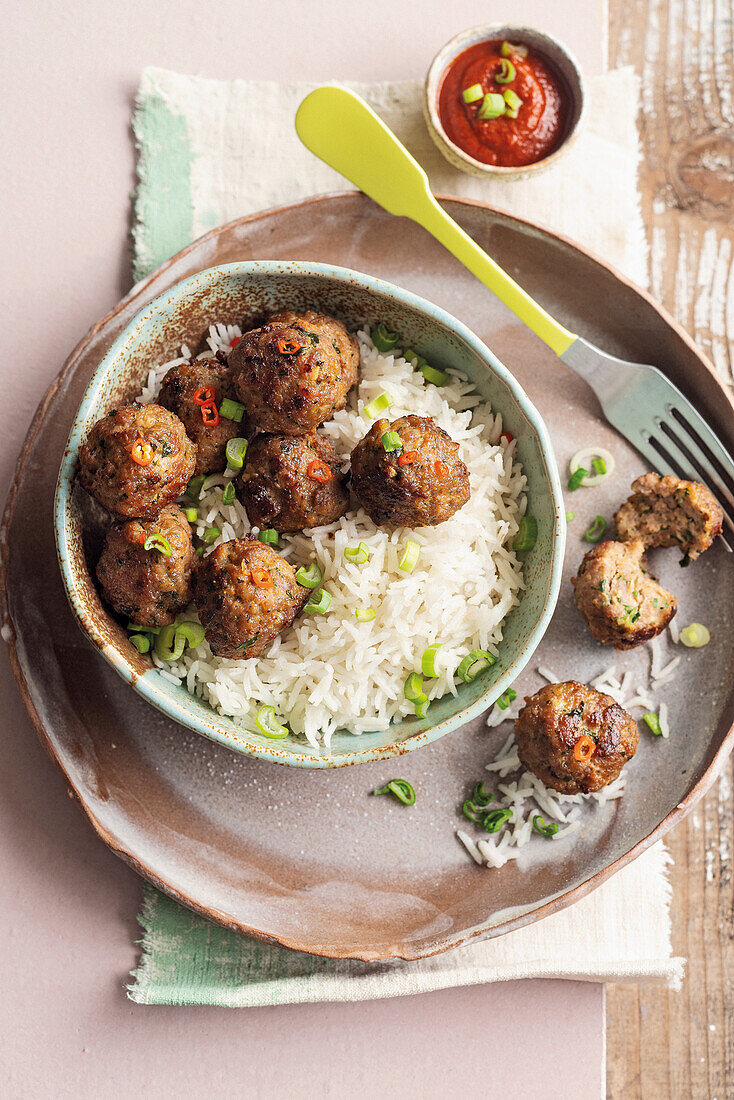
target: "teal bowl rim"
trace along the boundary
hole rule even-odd
[[[296,767],[324,769],[385,760],[406,753],[433,742],[485,712],[513,682],[531,658],[549,626],[560,592],[566,535],[565,508],[560,478],[551,441],[542,417],[516,379],[487,346],[466,325],[444,309],[415,294],[385,280],[336,265],[315,262],[253,260],[216,265],[187,277],[151,300],[139,310],[110,347],[90,379],[73,422],[59,472],[54,499],[54,523],[57,554],[65,590],[78,623],[108,663],[139,695],[175,722],[238,752],[260,760]],[[553,558],[543,611],[528,640],[501,677],[478,698],[444,720],[392,744],[331,756],[310,756],[293,753],[280,742],[250,741],[244,729],[242,738],[220,728],[216,711],[212,711],[212,724],[184,711],[170,693],[176,688],[151,668],[142,676],[127,656],[100,636],[93,619],[77,593],[68,523],[79,446],[82,441],[82,427],[95,401],[99,384],[135,327],[161,307],[177,303],[191,285],[200,285],[203,278],[213,279],[229,273],[244,275],[286,275],[318,277],[349,283],[377,296],[397,298],[403,305],[427,315],[459,337],[506,384],[537,436],[556,516],[552,542]]]

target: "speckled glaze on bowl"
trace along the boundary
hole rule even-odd
[[[459,33],[443,46],[431,63],[424,83],[423,110],[427,127],[435,144],[453,166],[470,175],[507,180],[523,179],[545,171],[556,163],[571,147],[581,130],[585,119],[586,103],[585,85],[579,65],[572,53],[554,37],[534,27],[513,23],[494,23],[477,26]],[[498,38],[524,44],[544,55],[550,60],[565,82],[570,98],[570,110],[564,137],[557,149],[547,157],[528,165],[507,167],[486,164],[472,157],[449,138],[445,131],[438,110],[439,91],[444,73],[457,56],[473,45]]]
[[[55,499],[56,545],[65,588],[78,622],[113,668],[147,700],[177,722],[246,755],[299,767],[328,768],[388,758],[428,744],[480,714],[512,683],[532,655],[550,622],[559,591],[565,536],[565,515],[561,488],[552,449],[543,420],[511,374],[477,337],[447,312],[391,284],[346,269],[320,264],[255,261],[222,265],[195,274],[152,301],[131,322],[109,350],[92,377],[72,427],[59,476]],[[528,480],[528,509],[537,517],[540,537],[524,563],[526,588],[519,606],[508,617],[498,663],[458,692],[433,703],[425,720],[408,719],[393,723],[388,730],[356,736],[341,730],[332,738],[331,753],[320,753],[294,735],[278,742],[248,731],[164,677],[128,643],[126,632],[101,603],[92,575],[102,531],[90,501],[74,481],[78,449],[94,422],[117,404],[135,398],[151,364],[174,358],[182,341],[198,350],[212,321],[249,325],[262,315],[286,307],[315,306],[343,318],[351,326],[384,318],[435,365],[450,365],[465,372],[518,440],[518,453]]]

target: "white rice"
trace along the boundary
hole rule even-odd
[[[361,382],[348,407],[322,428],[344,460],[372,423],[361,410],[383,391],[392,398],[389,420],[411,413],[431,417],[457,442],[470,473],[471,499],[457,514],[437,528],[401,529],[392,533],[375,526],[362,510],[353,510],[334,524],[281,538],[279,550],[295,566],[317,561],[332,601],[327,615],[302,616],[256,661],[236,661],[213,657],[206,642],[163,671],[247,728],[253,729],[258,706],[269,703],[296,734],[304,735],[313,746],[328,745],[334,731],[343,727],[355,734],[387,728],[392,719],[413,714],[413,705],[403,697],[406,675],[419,668],[424,650],[433,642],[441,641],[439,676],[423,681],[430,700],[455,691],[454,675],[462,657],[475,648],[498,654],[505,617],[518,603],[524,586],[521,565],[510,548],[526,506],[525,477],[514,457],[515,444],[499,445],[503,422],[455,370],[446,386],[437,389],[399,355],[378,353],[365,330],[358,333],[361,356]],[[198,535],[213,524],[222,530],[220,542],[244,536],[252,529],[240,502],[222,507],[221,490],[227,475],[210,478],[199,505]],[[206,355],[229,346],[241,333],[235,326],[212,325]],[[420,559],[411,575],[397,568],[408,536],[420,545]],[[152,370],[138,401],[152,401],[171,362]],[[365,541],[372,557],[361,567],[345,560],[344,549]],[[378,613],[371,623],[356,622],[355,609],[372,607]],[[188,348],[182,348],[178,363],[188,357]]]

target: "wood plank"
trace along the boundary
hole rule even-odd
[[[641,181],[643,212],[651,239],[650,278],[652,291],[696,339],[727,383],[734,381],[734,13],[734,0],[610,0],[610,65],[633,65],[642,78],[640,125],[642,148]],[[687,958],[686,978],[680,994],[649,985],[607,987],[607,1091],[612,1100],[711,1098],[721,1100],[734,1096],[734,891],[732,869],[734,835],[733,766],[730,760],[717,787],[667,839],[674,860],[672,926],[674,952]]]

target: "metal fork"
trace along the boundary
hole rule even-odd
[[[324,86],[306,96],[296,114],[296,132],[307,147],[390,213],[408,217],[424,227],[510,308],[531,329],[569,366],[585,379],[597,395],[606,419],[643,455],[655,471],[703,482],[720,501],[728,534],[734,537],[734,459],[689,401],[657,368],[615,358],[563,327],[510,278],[441,208],[430,191],[426,173],[361,97],[343,88]],[[723,545],[732,550],[726,538]]]

